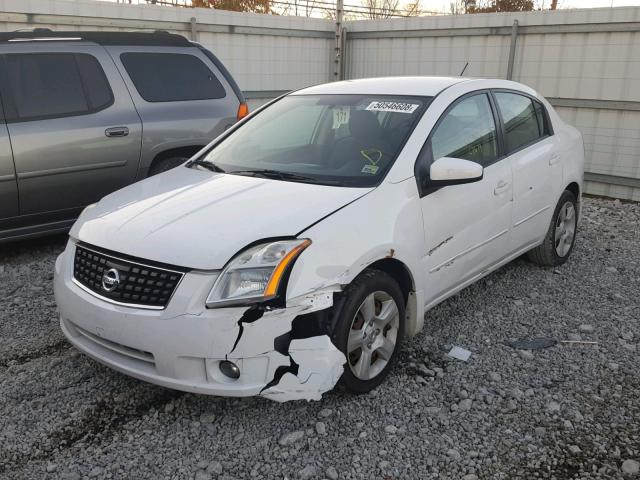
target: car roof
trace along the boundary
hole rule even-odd
[[[381,77],[341,81],[314,86],[302,89],[291,94],[296,95],[327,94],[362,94],[397,95],[435,96],[443,90],[453,85],[470,80],[469,78],[461,77],[415,76],[405,77]]]
[[[102,45],[122,45],[161,46],[188,47],[195,46],[183,36],[162,31],[150,32],[114,32],[92,31],[55,31],[40,28],[29,31],[7,32],[0,32],[0,43],[31,41],[77,41],[82,40],[96,43]]]

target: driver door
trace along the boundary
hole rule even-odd
[[[425,280],[425,303],[432,306],[480,276],[489,268],[507,256],[512,204],[512,171],[507,159],[501,157],[495,109],[488,92],[474,93],[458,99],[447,109],[432,131],[421,155],[426,155],[428,164],[442,157],[455,157],[477,162],[484,167],[483,178],[477,182],[433,188],[429,188],[429,178],[421,189],[421,206],[424,223],[426,246],[423,259]]]

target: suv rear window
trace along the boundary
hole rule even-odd
[[[93,56],[86,54],[60,53],[30,53],[26,54],[6,54],[6,65],[8,86],[11,92],[10,118],[18,120],[31,120],[88,114],[106,108],[113,102],[113,96],[103,70],[99,63]]]
[[[196,56],[188,54],[158,53],[138,53],[130,52],[121,54],[120,58],[127,72],[141,97],[147,102],[161,102],[216,99],[225,97],[226,93],[222,85],[210,69]]]

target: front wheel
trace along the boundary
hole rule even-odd
[[[548,231],[542,244],[529,252],[528,255],[529,259],[535,263],[546,266],[558,266],[566,262],[574,247],[577,228],[577,221],[578,213],[576,196],[566,189],[561,196],[554,212]]]
[[[401,289],[393,278],[384,272],[368,268],[345,289],[346,298],[340,309],[333,335],[334,344],[343,352],[347,360],[340,382],[348,390],[355,393],[367,393],[382,383],[395,362],[399,353],[404,334],[405,314],[405,303]]]

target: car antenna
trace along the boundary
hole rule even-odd
[[[459,75],[460,76],[462,76],[464,73],[469,63],[470,62],[466,62],[466,63]]]

